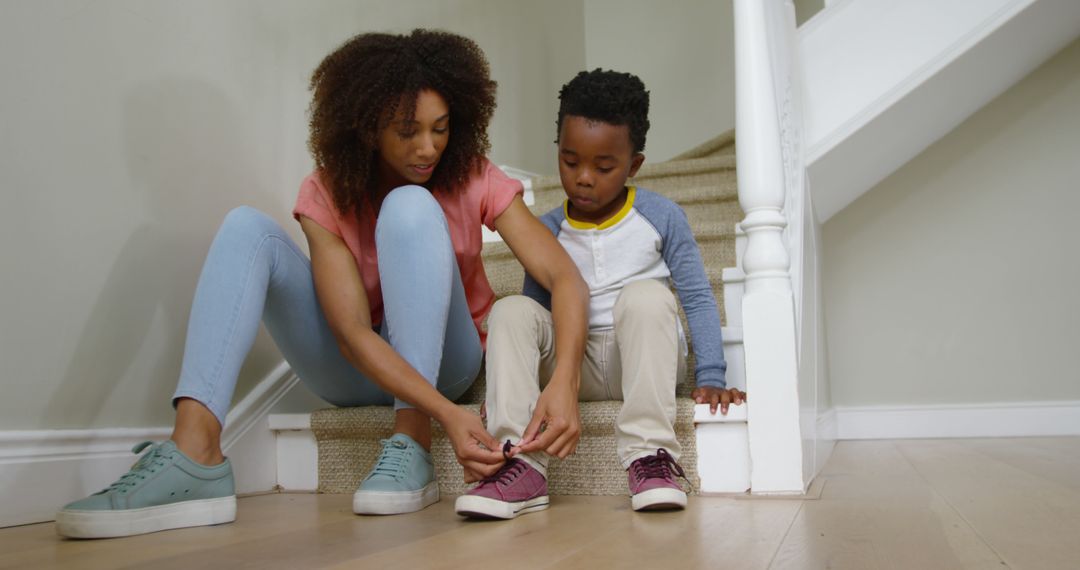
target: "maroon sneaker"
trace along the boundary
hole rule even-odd
[[[518,458],[511,458],[496,473],[482,480],[477,486],[458,498],[455,503],[455,509],[458,515],[477,518],[512,519],[519,515],[546,509],[549,504],[548,490],[545,477],[532,466]]]
[[[675,480],[675,476],[686,478],[682,468],[665,449],[660,448],[656,454],[643,457],[633,461],[628,471],[628,483],[632,499],[632,508],[636,511],[650,510],[681,509],[685,508],[688,497]]]

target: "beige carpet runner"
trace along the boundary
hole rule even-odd
[[[725,323],[722,300],[721,269],[735,265],[734,227],[743,217],[736,194],[734,132],[728,132],[667,162],[644,165],[631,183],[668,196],[686,211],[700,248]],[[379,441],[392,435],[393,411],[389,406],[368,407],[324,409],[313,413],[311,423],[319,447],[319,491],[326,493],[352,493],[373,465],[382,447]],[[622,402],[581,402],[580,407],[583,431],[576,454],[564,461],[554,460],[549,470],[549,492],[554,495],[616,495],[628,493],[626,475],[615,455],[614,421]],[[691,354],[687,381],[677,387],[678,399],[676,433],[684,449],[680,461],[695,489],[698,485],[696,443],[692,418],[693,403],[688,397],[693,385],[693,358]],[[524,272],[504,243],[486,244],[483,253],[486,273],[498,297],[519,293]],[[463,474],[443,430],[435,423],[432,453],[442,494],[455,495],[464,492]],[[533,181],[536,203],[532,208],[536,214],[546,212],[565,199],[557,177],[545,177]],[[475,411],[484,398],[483,375],[458,403]]]

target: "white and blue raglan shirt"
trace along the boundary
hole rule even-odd
[[[718,308],[687,218],[682,209],[669,199],[647,190],[630,186],[624,207],[615,215],[600,225],[571,220],[566,212],[566,203],[539,217],[552,232],[576,264],[590,291],[589,328],[591,332],[613,329],[613,311],[616,299],[624,286],[641,278],[673,283],[687,318],[696,361],[695,374],[697,387],[726,388],[726,363],[724,358]],[[526,273],[522,292],[550,310],[550,294]]]

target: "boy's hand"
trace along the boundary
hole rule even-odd
[[[539,398],[533,415],[515,452],[528,453],[543,451],[562,460],[575,452],[581,431],[577,393],[570,384],[563,382],[557,383],[553,381],[544,389]]]
[[[746,393],[735,388],[722,389],[713,387],[698,387],[692,392],[691,397],[699,404],[710,403],[710,413],[715,414],[719,405],[722,414],[726,416],[730,404],[738,405],[746,400]]]

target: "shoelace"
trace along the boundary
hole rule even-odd
[[[383,449],[370,476],[381,475],[396,477],[401,474],[406,464],[407,452],[407,446],[399,441],[389,440],[380,440]]]
[[[480,485],[491,483],[501,484],[506,485],[512,482],[525,471],[526,467],[525,463],[519,459],[509,457],[509,453],[512,448],[511,440],[507,439],[502,448],[502,452],[506,463],[495,473],[481,480]]]
[[[527,464],[515,458],[510,460],[499,469],[496,473],[481,480],[481,485],[492,483],[506,485],[510,484],[519,476],[525,472]]]
[[[138,454],[149,446],[151,450],[138,459],[131,469],[108,487],[102,493],[114,490],[124,492],[129,488],[134,486],[140,481],[145,479],[167,463],[167,459],[161,451],[161,444],[155,444],[151,441],[145,441],[133,446],[132,452]]]
[[[659,448],[656,454],[644,457],[634,463],[635,472],[639,479],[656,478],[666,478],[670,477],[672,472],[679,477],[690,483],[685,474],[683,469],[664,448]]]

